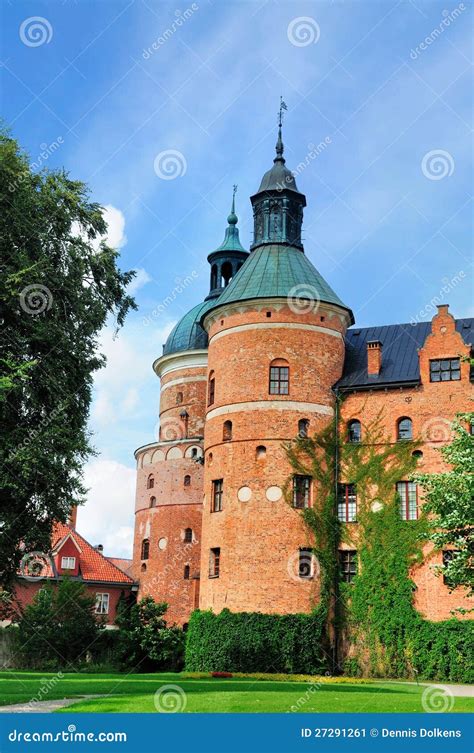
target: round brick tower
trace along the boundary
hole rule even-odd
[[[254,213],[254,242],[249,256],[235,278],[201,320],[209,338],[207,402],[205,429],[204,501],[203,514],[200,599],[201,609],[287,613],[309,611],[319,600],[317,565],[306,550],[313,544],[301,520],[300,512],[285,500],[282,489],[292,472],[281,443],[305,432],[313,433],[332,419],[334,402],[331,388],[341,375],[344,361],[344,333],[353,316],[305,256],[301,240],[302,216],[306,202],[284,162],[280,123],[274,166],[264,176],[257,194],[251,197]],[[299,476],[294,481],[293,501],[297,507],[311,505],[313,492],[310,480]]]
[[[213,305],[249,254],[240,244],[233,204],[224,241],[208,258],[211,268],[210,292],[205,301],[196,306],[181,319],[170,334],[163,348],[163,355],[152,365],[161,382],[158,440],[139,448],[135,454],[137,462],[137,480],[134,549],[134,573],[140,583],[138,597],[150,595],[157,601],[166,601],[170,605],[166,617],[169,623],[186,624],[190,614],[198,605],[203,486],[203,440],[206,405],[207,359],[207,334],[200,325],[201,318]]]

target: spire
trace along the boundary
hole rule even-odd
[[[287,106],[281,95],[280,97],[280,107],[278,117],[278,136],[276,146],[276,155],[274,162],[279,161],[284,164],[285,160],[283,156],[284,147],[282,139],[282,130],[283,110],[287,110]]]
[[[240,241],[238,227],[237,229],[238,218],[235,212],[235,195],[237,191],[237,185],[233,185],[233,190],[231,211],[227,218],[228,225],[227,226],[224,239],[219,247],[212,252],[208,257],[208,261],[211,266],[211,272],[210,291],[207,299],[220,295],[223,289],[235,275],[240,268],[247,257],[248,253],[243,247]]]
[[[235,213],[235,195],[237,191],[237,186],[235,183],[233,187],[233,192],[232,205],[231,212],[228,216],[227,220],[229,225],[236,225],[238,221],[238,217]]]

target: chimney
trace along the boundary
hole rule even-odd
[[[382,362],[382,343],[378,340],[367,341],[367,372],[369,376],[378,376],[381,370]]]
[[[77,506],[72,506],[70,512],[68,523],[74,530],[76,529],[77,519]]]
[[[102,544],[99,544],[95,546],[95,549],[100,552],[104,552],[103,551],[104,548]]]

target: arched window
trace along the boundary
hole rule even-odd
[[[413,436],[412,429],[412,420],[407,417],[403,417],[398,420],[397,425],[397,440],[411,440]]]
[[[212,405],[214,403],[215,399],[215,380],[214,371],[209,372],[208,387],[208,406]]]
[[[184,486],[190,486],[191,484],[191,476],[189,475],[185,475],[184,478]]]
[[[256,449],[256,457],[257,459],[261,459],[266,457],[266,447],[262,445],[258,445]]]
[[[151,489],[154,488],[154,479],[153,475],[149,475],[147,481],[147,489]]]
[[[193,532],[192,528],[186,528],[184,531],[184,542],[187,543],[192,543],[193,539]]]
[[[184,568],[184,574],[183,576],[186,580],[190,578],[190,567],[189,565],[185,565]]]
[[[232,265],[230,262],[226,261],[222,265],[221,271],[222,283],[221,287],[225,287],[229,284],[232,279],[232,272],[233,274]]]
[[[213,264],[211,268],[211,290],[214,290],[217,286],[218,268],[216,264]]]
[[[361,440],[361,424],[359,420],[355,419],[349,422],[348,425],[347,438],[349,443],[359,443]]]
[[[193,458],[197,457],[198,453],[198,448],[194,447],[191,450],[191,457]]]
[[[223,427],[223,441],[230,441],[232,438],[232,421],[228,420],[224,422]]]
[[[149,539],[145,539],[142,541],[141,550],[141,560],[146,560],[149,558],[149,554],[150,544]]]
[[[298,437],[301,438],[307,438],[309,434],[309,427],[310,423],[309,419],[300,419],[298,422]]]
[[[156,498],[157,497],[153,496],[151,497],[150,498],[150,505],[149,503],[150,508],[152,508],[156,507]]]
[[[181,404],[183,401],[183,392],[179,391],[176,395],[176,404]]]
[[[287,361],[283,359],[276,359],[271,362],[269,372],[269,394],[282,395],[289,395],[289,365]]]
[[[142,563],[141,567],[141,571],[144,572],[147,570],[147,567],[145,563]]]

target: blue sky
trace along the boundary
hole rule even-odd
[[[110,363],[97,378],[91,424],[99,454],[85,469],[90,498],[79,514],[79,529],[95,543],[102,540],[109,554],[130,554],[134,488],[133,449],[153,439],[157,422],[159,384],[150,367],[172,325],[208,292],[207,256],[222,241],[234,183],[238,183],[237,206],[242,243],[248,248],[252,237],[250,197],[273,158],[280,93],[288,105],[284,126],[285,155],[290,169],[303,162],[296,181],[307,197],[304,226],[305,249],[310,259],[354,313],[359,326],[424,319],[433,299],[440,297],[457,317],[472,316],[472,57],[473,5],[467,2],[377,1],[292,2],[266,1],[173,3],[152,0],[2,1],[2,114],[35,164],[66,168],[72,176],[89,183],[93,198],[109,208],[110,239],[121,247],[121,267],[140,270],[134,287],[139,306],[115,341],[109,328],[101,339]],[[189,274],[194,282],[157,316],[152,313]]]

